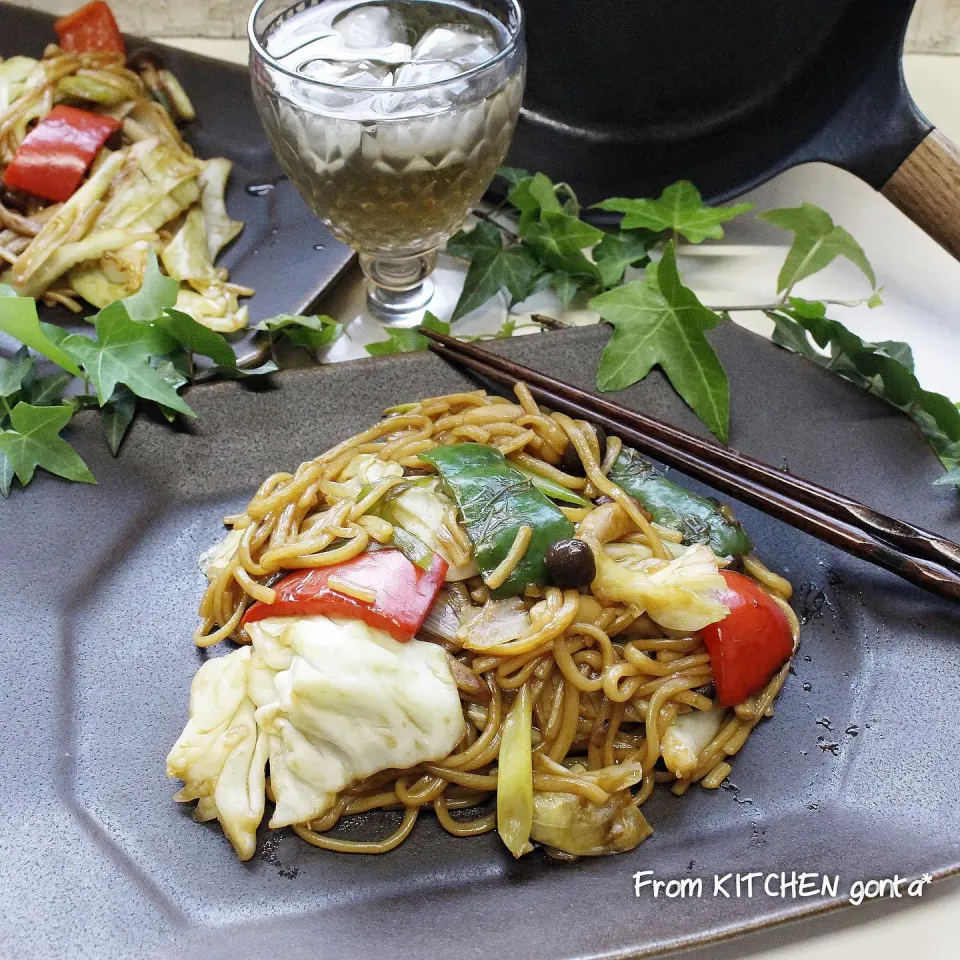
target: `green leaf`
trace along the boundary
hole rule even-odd
[[[344,327],[327,315],[314,315],[306,316],[283,314],[258,323],[257,329],[273,334],[283,335],[293,344],[308,350],[318,350],[330,345],[342,335]]]
[[[493,224],[488,221],[481,220],[469,231],[461,230],[447,242],[446,249],[449,254],[470,261],[478,253],[485,252],[495,254],[503,247],[502,235],[500,230]]]
[[[388,339],[366,344],[365,349],[372,356],[380,356],[401,353],[416,352],[427,349],[427,340],[414,329],[410,328],[390,328],[385,331]]]
[[[496,175],[507,182],[508,186],[512,189],[518,185],[523,180],[531,178],[531,173],[525,169],[512,167],[504,165],[498,168]]]
[[[38,317],[36,303],[32,298],[20,297],[12,294],[11,288],[5,287],[10,293],[0,292],[0,330],[14,338],[24,345],[43,355],[65,370],[76,376],[80,376],[80,369],[74,360],[58,343],[63,333],[56,327],[40,322]]]
[[[558,297],[562,305],[567,308],[580,289],[582,284],[582,278],[576,278],[562,271],[557,271],[550,274],[550,280],[549,285],[554,291]]]
[[[166,356],[154,359],[150,364],[156,367],[161,360],[168,360],[173,369],[179,376],[181,380],[177,387],[192,381],[194,374],[194,366],[193,359],[191,355],[182,350],[175,350]]]
[[[603,283],[606,288],[614,287],[622,281],[625,270],[631,266],[642,266],[648,259],[649,250],[656,244],[659,238],[656,234],[646,230],[622,231],[605,234],[593,250],[593,257],[600,270]]]
[[[365,348],[370,355],[379,356],[400,353],[419,352],[427,349],[430,341],[419,333],[417,328],[388,328],[385,332],[389,335],[387,340],[367,344]],[[433,314],[427,311],[421,324],[423,328],[446,334],[450,334],[450,324],[439,321]]]
[[[558,198],[562,195],[566,197],[562,204],[562,211],[567,214],[574,217],[579,217],[581,210],[581,206],[578,198],[574,190],[570,184],[564,182],[554,185],[555,194]]]
[[[137,399],[130,389],[122,385],[118,385],[108,403],[101,408],[101,424],[106,441],[113,455],[117,456],[125,435],[135,416]]]
[[[231,346],[222,335],[202,325],[191,316],[175,309],[167,307],[154,321],[154,325],[167,334],[177,343],[192,354],[197,354],[207,357],[220,366],[230,367],[236,365],[236,357]]]
[[[71,335],[63,341],[64,348],[82,364],[86,376],[94,386],[101,405],[107,402],[118,383],[126,384],[137,396],[150,400],[189,416],[196,416],[189,406],[150,364],[155,339],[151,328],[130,319],[122,302],[118,301],[100,311],[95,320],[98,342],[82,335]]]
[[[24,399],[31,404],[37,406],[51,405],[55,401],[60,400],[66,387],[74,378],[72,374],[66,373],[56,373],[33,379],[24,388]]]
[[[420,326],[425,329],[440,333],[446,334],[450,334],[450,324],[440,321],[431,311],[426,311]]]
[[[454,322],[481,306],[505,288],[509,293],[511,305],[527,298],[533,291],[536,279],[541,271],[540,263],[530,250],[518,243],[498,250],[487,249],[476,252],[471,261],[460,296],[452,316]]]
[[[627,284],[593,298],[589,304],[614,326],[614,333],[603,352],[597,372],[597,386],[603,392],[622,389],[644,378],[655,364],[661,367],[678,393],[721,441],[726,442],[729,434],[729,385],[725,371],[704,332],[718,324],[718,316],[701,304],[693,292],[682,285],[677,271],[674,244],[667,245],[659,264],[656,281],[648,279]]]
[[[256,367],[242,367],[238,366],[228,367],[221,367],[217,366],[204,369],[202,379],[226,379],[241,380],[265,376],[276,372],[279,368],[275,362],[268,360]]]
[[[835,225],[829,214],[817,206],[806,202],[797,208],[784,208],[767,211],[759,215],[761,219],[794,234],[794,239],[778,277],[778,292],[789,291],[800,281],[824,269],[838,257],[844,257],[861,270],[872,286],[876,288],[876,278],[863,250],[857,241],[842,227]]]
[[[556,195],[556,189],[552,181],[542,173],[538,173],[533,176],[520,180],[508,195],[508,202],[520,212],[519,228],[522,236],[528,224],[536,221],[542,213],[563,213],[563,207]]]
[[[179,283],[174,279],[163,275],[160,271],[156,254],[152,248],[149,253],[143,282],[138,292],[122,300],[128,315],[133,321],[150,322],[161,318],[165,310],[175,306],[179,290]]]
[[[155,371],[170,388],[177,391],[189,382],[189,374],[183,367],[178,356],[157,359],[153,364]]]
[[[790,330],[775,341],[805,355],[814,362],[843,376],[910,416],[918,425],[948,470],[956,469],[960,452],[960,413],[954,403],[945,396],[923,389],[912,370],[912,355],[907,345],[896,342],[877,344],[864,341],[838,322],[825,317],[825,304],[790,298],[788,305],[772,315],[778,330]],[[814,350],[809,342],[800,343],[798,330],[808,334],[820,348],[829,350],[829,356]]]
[[[96,395],[90,394],[80,394],[66,397],[63,400],[63,404],[69,407],[75,413],[84,410],[96,410],[100,409],[100,403]]]
[[[659,233],[674,231],[693,243],[699,243],[707,238],[720,239],[724,236],[721,223],[728,221],[752,209],[752,203],[741,203],[727,207],[712,207],[704,204],[701,195],[694,185],[688,181],[679,181],[667,187],[657,200],[645,199],[612,198],[595,205],[601,209],[624,213],[621,229],[626,230],[642,228]]]
[[[600,242],[604,236],[603,231],[567,214],[544,212],[540,219],[521,226],[521,235],[526,244],[552,269],[575,275],[582,275],[602,283],[602,276],[599,266],[584,255],[583,250],[592,248]]]
[[[880,341],[876,343],[877,348],[881,350],[888,356],[897,361],[907,368],[910,372],[914,372],[914,360],[911,347],[908,343],[895,341]]]
[[[12,360],[0,357],[0,397],[7,398],[20,391],[23,385],[33,370],[33,361],[26,348],[21,348]]]
[[[951,485],[960,488],[960,467],[954,467],[941,477],[934,481],[934,485]]]
[[[814,349],[804,328],[789,316],[771,311],[765,313],[775,324],[772,340],[776,344],[810,359],[816,360],[823,356]]]
[[[14,475],[14,468],[10,459],[0,450],[0,496],[7,498],[10,492]]]
[[[10,462],[17,477],[24,487],[31,482],[37,466],[68,480],[90,483],[96,482],[82,459],[59,435],[73,416],[71,408],[65,405],[41,407],[21,402],[14,407],[11,416],[12,429],[0,433],[0,450]]]

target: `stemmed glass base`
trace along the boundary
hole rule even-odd
[[[360,255],[359,259],[367,284],[367,308],[375,320],[388,327],[417,327],[422,322],[425,312],[429,311],[441,321],[449,323],[464,284],[467,266],[463,261],[435,249],[419,256],[391,259]],[[507,319],[508,311],[504,297],[496,297],[457,323],[467,332],[496,332]]]
[[[362,254],[359,258],[361,267],[367,279],[369,310],[386,326],[415,326],[419,324],[425,311],[434,296],[435,284],[430,276],[436,266],[437,250],[432,250],[423,254],[399,258],[378,257]]]

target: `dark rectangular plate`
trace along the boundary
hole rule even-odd
[[[0,505],[0,676],[3,680],[0,791],[6,823],[0,867],[0,949],[21,960],[74,957],[295,958],[625,958],[706,942],[837,905],[857,878],[954,873],[960,864],[960,811],[956,798],[957,715],[951,705],[960,683],[960,650],[956,608],[743,506],[738,508],[763,558],[792,580],[804,625],[801,648],[772,720],[763,722],[734,761],[731,789],[656,795],[644,809],[656,832],[631,854],[559,865],[538,852],[514,863],[495,835],[455,840],[424,814],[406,845],[383,857],[349,856],[314,850],[287,831],[262,834],[256,858],[240,864],[217,826],[194,824],[164,774],[164,757],[184,724],[190,679],[204,657],[189,641],[203,584],[196,556],[221,533],[220,517],[241,507],[264,477],[309,458],[375,421],[385,406],[469,386],[466,377],[427,353],[352,362],[277,375],[274,388],[255,392],[235,383],[196,388],[188,396],[200,419],[183,431],[140,418],[118,459],[109,457],[94,416],[80,415],[71,435],[99,480],[98,487],[70,485],[44,475]],[[732,382],[732,438],[740,449],[952,537],[960,535],[956,497],[932,484],[941,468],[910,421],[825,371],[727,323],[712,335]],[[498,342],[494,349],[588,389],[607,333],[592,327]],[[713,898],[710,877],[734,871],[839,873],[840,899]],[[617,399],[681,426],[703,430],[658,373]],[[650,869],[658,879],[705,877],[702,899],[634,898],[632,874]]]
[[[183,131],[200,158],[224,156],[234,163],[226,198],[229,215],[246,223],[243,233],[223,252],[216,265],[228,267],[232,280],[255,289],[256,295],[248,302],[253,323],[280,313],[305,313],[351,262],[353,251],[333,238],[282,174],[260,124],[251,95],[247,69],[154,43],[128,38],[128,50],[146,46],[157,51],[180,80],[196,108],[198,118]],[[40,56],[46,44],[55,40],[51,16],[0,2],[0,58],[16,54]],[[76,318],[65,309],[45,310],[44,320],[68,323]],[[247,188],[265,184],[274,188],[255,196]]]

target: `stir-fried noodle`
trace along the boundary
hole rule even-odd
[[[460,636],[419,634],[442,644],[451,655],[467,730],[450,756],[405,770],[388,769],[344,789],[323,817],[293,827],[310,844],[343,852],[380,853],[393,849],[408,836],[420,811],[428,806],[451,834],[470,837],[496,828],[496,814],[486,809],[466,820],[452,812],[480,806],[497,792],[501,745],[508,716],[522,695],[531,704],[533,791],[569,795],[586,807],[600,807],[626,795],[638,809],[661,782],[680,795],[693,783],[716,789],[730,772],[730,761],[762,718],[770,715],[790,665],[783,665],[761,691],[722,714],[716,728],[680,776],[663,764],[663,735],[677,717],[697,711],[718,713],[712,663],[699,632],[665,629],[631,604],[611,602],[592,593],[591,588],[528,587],[520,602],[530,624],[516,637],[469,650]],[[264,482],[244,512],[226,519],[239,538],[238,549],[213,579],[202,600],[196,644],[205,647],[227,639],[248,642],[240,622],[252,601],[272,602],[279,572],[337,564],[391,539],[391,524],[374,514],[377,505],[408,480],[389,476],[357,494],[345,482],[354,457],[365,454],[401,465],[407,477],[428,475],[435,468],[420,457],[439,445],[472,442],[496,447],[515,465],[534,472],[591,502],[562,508],[582,539],[616,558],[645,557],[648,572],[674,559],[682,534],[652,522],[648,513],[607,477],[622,445],[612,437],[602,452],[596,433],[585,423],[540,408],[524,385],[518,386],[516,403],[478,391],[431,398],[397,409],[382,421],[300,466],[294,473],[277,473]],[[525,553],[531,530],[524,526],[491,583],[476,577],[446,586],[448,600],[463,614],[480,608]],[[404,811],[400,826],[387,838],[360,842],[333,837],[330,832],[344,817],[376,809]],[[791,585],[750,554],[742,559],[742,570],[784,609],[796,644],[800,625],[788,604]],[[450,555],[458,562],[470,557],[470,542],[451,508],[442,533]],[[582,463],[583,477],[562,470],[561,463],[570,445]]]

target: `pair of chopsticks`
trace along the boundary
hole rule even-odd
[[[560,412],[597,423],[632,447],[845,552],[893,572],[904,579],[942,597],[960,602],[960,546],[950,540],[879,512],[849,497],[776,469],[764,463],[643,414],[628,409],[481,348],[424,328],[418,332],[431,340],[430,349],[449,362],[510,388],[523,381],[537,400]]]

